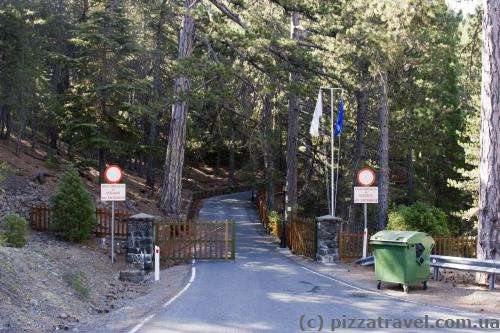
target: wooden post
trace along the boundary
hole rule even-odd
[[[235,236],[235,228],[236,224],[235,221],[232,221],[232,257],[235,262],[235,245],[236,241]]]
[[[226,219],[225,226],[225,258],[227,261],[228,257],[228,222]]]

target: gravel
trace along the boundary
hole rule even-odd
[[[27,247],[20,249],[0,246],[0,332],[50,332],[61,329],[73,329],[83,322],[99,321],[99,316],[129,304],[136,298],[149,292],[151,288],[151,273],[145,283],[138,285],[118,280],[119,271],[126,267],[123,256],[112,266],[105,249],[99,249],[97,240],[92,240],[84,244],[76,245],[57,240],[52,235],[32,232]]]

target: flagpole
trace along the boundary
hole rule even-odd
[[[333,90],[334,89],[330,88],[331,106],[331,131],[330,135],[331,151],[331,209],[332,213],[331,214],[332,216],[336,216],[335,210],[334,183],[335,164],[334,163],[334,135],[333,137],[334,131],[334,101]]]
[[[335,193],[335,200],[334,209],[336,210],[337,199],[338,191],[338,184],[339,174],[340,158],[340,154],[341,138],[341,134],[339,134],[339,138],[338,143],[339,143],[338,148],[338,152],[336,170],[336,174]]]
[[[337,199],[338,191],[338,184],[339,174],[340,158],[341,140],[341,132],[339,132],[338,137],[339,137],[338,148],[337,167],[336,176],[335,195],[335,202],[334,209],[336,210]],[[341,91],[341,100],[343,97],[343,88]]]
[[[328,203],[328,207],[330,212],[330,215],[334,217],[336,216],[336,195],[338,188],[338,180],[340,157],[340,135],[339,138],[339,148],[337,165],[335,165],[335,139],[334,132],[335,134],[334,121],[334,90],[338,90],[341,91],[341,96],[343,96],[344,88],[324,87],[320,87],[320,92],[318,96],[319,101],[321,97],[321,92],[323,89],[330,90],[331,106],[331,114],[330,125],[331,129],[330,136],[330,148],[331,152],[330,161],[330,173],[331,181],[329,185],[328,182],[328,176],[325,177],[326,181],[327,193],[327,197],[330,192],[331,197]],[[313,125],[314,121],[314,117],[311,126],[311,133],[317,133],[314,135],[318,135],[317,129],[318,123],[315,124],[316,128],[314,129]],[[320,100],[317,104],[316,108],[318,108],[318,105],[322,105]],[[321,112],[320,112],[318,117],[321,117]],[[314,115],[316,117],[316,109]],[[330,190],[327,186],[330,185]],[[336,178],[337,182],[334,182]]]

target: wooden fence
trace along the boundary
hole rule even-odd
[[[288,246],[292,252],[301,255],[311,258],[315,259],[317,250],[317,233],[316,220],[313,218],[304,218],[296,216],[292,216],[291,221],[289,239],[289,243],[287,240]]]
[[[434,255],[457,256],[455,257],[476,258],[476,247],[477,237],[473,236],[451,237],[445,237],[437,236],[433,238],[435,242],[432,252]],[[340,256],[342,261],[352,261],[362,257],[363,241],[363,233],[341,233],[340,238],[340,250],[339,248]],[[371,255],[371,246],[368,244],[368,255]],[[368,234],[368,239],[371,237]]]
[[[48,231],[49,229],[51,218],[51,209],[45,206],[40,206],[38,207],[32,207],[30,210],[30,224],[32,229],[38,231]]]
[[[103,237],[111,235],[111,231],[112,215],[110,209],[96,209],[96,215],[97,223],[96,236]],[[133,214],[131,211],[123,210],[115,210],[115,237],[120,239],[126,239],[128,235],[128,221],[129,217]]]
[[[435,244],[431,254],[438,255],[453,256],[457,257],[472,258],[476,258],[477,254],[476,250],[477,244],[477,236],[463,236],[461,237],[433,237]]]
[[[317,245],[317,231],[315,219],[300,217],[293,215],[290,223],[285,223],[285,235],[286,245],[293,253],[315,259],[316,255]],[[281,221],[276,221],[270,225],[269,220],[269,212],[265,203],[265,195],[258,191],[256,205],[259,212],[260,221],[265,228],[278,240],[281,238]]]
[[[344,232],[340,234],[339,250],[339,254],[341,261],[346,262],[352,261],[361,258],[363,253],[363,233],[344,233]],[[371,247],[372,246],[368,245],[367,254],[369,257],[371,254]],[[370,235],[368,235],[369,240]]]
[[[297,216],[293,216],[290,223],[285,223],[285,235],[287,246],[294,253],[306,256],[315,259],[317,246],[317,232],[315,220],[302,218]],[[476,258],[476,247],[477,237],[472,236],[454,237],[448,237],[437,236],[432,238],[434,238],[435,244],[431,254],[472,258]],[[362,257],[363,245],[363,233],[344,233],[340,233],[339,246],[339,255],[342,261],[352,261]],[[281,227],[279,222],[269,225],[269,212],[266,205],[266,194],[264,190],[258,190],[256,200],[256,205],[259,212],[260,221],[267,230],[279,240],[281,233]],[[372,251],[371,246],[368,244],[367,255],[371,255]]]
[[[217,221],[211,222],[197,221],[193,222],[176,223],[178,222],[159,223],[155,227],[156,243],[160,246],[162,258],[175,260],[200,259],[235,259],[235,221]]]
[[[30,224],[32,229],[38,231],[46,231],[50,230],[50,225],[52,216],[51,209],[46,206],[39,206],[30,208]],[[111,218],[112,216],[111,209],[98,208],[96,211],[96,218],[97,224],[95,234],[99,237],[103,237],[111,235]],[[118,239],[126,239],[128,234],[128,228],[127,219],[133,214],[131,211],[123,210],[115,210],[115,237]]]

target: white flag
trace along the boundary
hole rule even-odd
[[[322,108],[323,110],[322,101],[322,95],[321,88],[319,91],[316,105],[311,124],[310,128],[310,132],[311,136],[316,137],[320,136],[319,135],[319,127],[320,119],[322,115]]]

